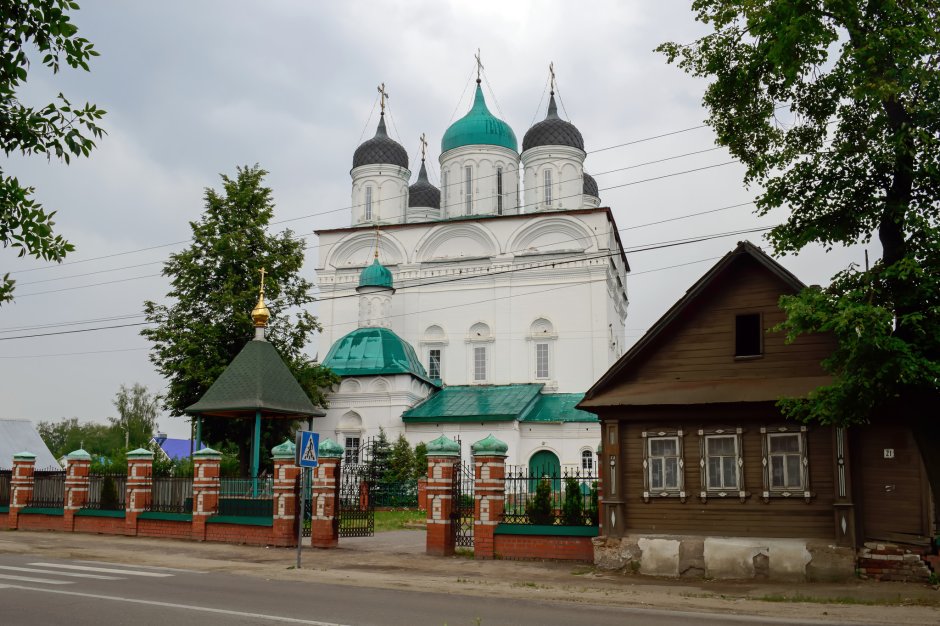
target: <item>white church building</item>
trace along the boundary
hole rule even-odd
[[[546,118],[525,132],[521,154],[513,129],[488,111],[478,78],[472,109],[443,133],[440,158],[441,190],[429,183],[423,155],[417,179],[412,185],[407,151],[387,135],[383,107],[376,134],[355,150],[352,171],[352,225],[320,231],[317,281],[320,291],[321,350],[330,348],[323,362],[343,378],[330,395],[327,416],[316,421],[322,436],[335,437],[353,458],[357,445],[383,428],[392,441],[402,432],[412,445],[444,435],[461,439],[465,456],[471,444],[491,433],[508,444],[508,464],[595,469],[600,432],[596,416],[574,408],[584,393],[622,353],[627,304],[626,279],[629,267],[611,210],[601,207],[596,182],[584,170],[585,148],[579,129],[558,116],[553,90]]]

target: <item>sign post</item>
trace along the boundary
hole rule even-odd
[[[305,499],[307,487],[311,482],[310,470],[318,466],[319,434],[311,431],[297,431],[295,439],[295,465],[300,466],[300,491],[298,521],[297,560],[296,565],[297,569],[301,569],[302,542],[305,519]],[[313,527],[311,518],[311,533]]]

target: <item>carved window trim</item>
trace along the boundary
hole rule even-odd
[[[746,490],[745,482],[743,444],[744,428],[739,427],[735,428],[698,429],[699,440],[700,492],[700,500],[704,503],[710,497],[724,498],[737,497],[743,504],[750,495]],[[708,457],[707,450],[707,440],[712,437],[728,437],[732,435],[735,439],[735,461],[737,485],[737,489],[717,488],[708,487],[707,464]]]
[[[662,498],[678,498],[682,504],[686,502],[687,495],[685,490],[684,471],[684,434],[682,429],[665,429],[659,430],[642,431],[641,435],[643,442],[643,478],[644,484],[643,501],[647,503],[653,499]],[[650,441],[656,439],[668,439],[677,440],[677,488],[652,489],[650,483]]]
[[[771,426],[769,427],[761,427],[763,488],[762,498],[765,503],[769,503],[772,498],[803,498],[806,503],[810,503],[814,495],[811,490],[810,482],[807,426]],[[800,488],[776,487],[771,487],[770,448],[770,440],[772,436],[782,434],[799,435],[801,484]]]

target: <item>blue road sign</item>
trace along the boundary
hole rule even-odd
[[[296,445],[295,464],[302,468],[314,468],[318,466],[318,456],[319,434],[311,431],[299,431],[296,435]]]

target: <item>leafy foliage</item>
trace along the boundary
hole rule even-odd
[[[160,396],[149,392],[148,388],[138,383],[129,388],[122,384],[113,403],[118,412],[118,417],[108,417],[111,424],[125,435],[126,447],[130,449],[145,447],[153,436],[157,426],[156,420],[159,408]]]
[[[3,30],[0,45],[0,147],[8,157],[12,152],[24,155],[40,154],[69,163],[71,156],[87,156],[104,132],[97,124],[106,112],[91,104],[76,106],[60,93],[56,101],[37,108],[24,105],[16,94],[26,83],[30,69],[41,64],[57,74],[63,62],[72,68],[88,71],[91,58],[98,55],[89,41],[76,35],[78,31],[67,12],[80,9],[78,4],[69,0],[22,0],[2,2]],[[29,255],[40,259],[59,261],[75,249],[73,245],[53,232],[55,211],[48,212],[33,197],[36,188],[22,185],[18,179],[0,170],[0,244],[18,249],[19,256]],[[0,303],[12,301],[15,282],[6,273],[0,282]]]
[[[428,472],[427,451],[427,446],[425,442],[419,442],[414,449],[414,474],[415,478],[426,477]]]
[[[552,504],[552,491],[550,479],[544,478],[538,481],[534,497],[526,503],[525,511],[530,524],[541,525],[551,525],[555,522]]]
[[[102,510],[117,510],[119,507],[119,498],[116,484],[111,474],[105,474],[102,484],[100,499],[100,506]]]
[[[940,391],[940,2],[929,0],[902,3],[817,0],[696,0],[693,5],[698,20],[713,26],[713,32],[688,45],[665,43],[658,49],[688,73],[710,79],[704,98],[717,139],[747,167],[745,182],[763,188],[756,202],[761,216],[781,206],[790,208],[789,218],[769,234],[777,253],[797,252],[813,241],[832,247],[870,241],[876,233],[884,254],[870,269],[850,268],[838,274],[826,289],[809,289],[780,301],[789,317],[782,327],[791,339],[803,333],[831,332],[839,346],[825,363],[834,380],[805,398],[788,398],[779,404],[787,416],[836,424],[865,423],[890,406],[917,399],[924,408],[934,406]],[[935,489],[940,490],[940,457],[932,452],[940,429],[933,410],[915,411],[914,431]]]
[[[400,482],[413,480],[418,477],[415,474],[415,454],[413,450],[403,434],[399,435],[391,449],[389,460],[389,469],[386,477],[388,480]]]
[[[561,518],[564,525],[583,525],[585,512],[583,500],[584,498],[579,481],[573,477],[565,477],[565,491],[564,500],[562,504]]]
[[[587,519],[589,525],[597,526],[599,523],[599,486],[597,481],[592,481],[589,497],[589,504],[585,512]]]
[[[271,189],[262,185],[266,171],[257,166],[238,168],[234,179],[222,174],[222,192],[210,188],[205,190],[205,211],[199,221],[190,222],[194,240],[190,247],[169,257],[162,274],[171,278],[170,305],[147,301],[144,306],[147,321],[156,325],[141,332],[152,344],[150,358],[160,373],[171,382],[163,405],[173,415],[184,415],[184,409],[199,399],[252,337],[254,327],[249,314],[257,301],[260,269],[265,268],[265,301],[272,315],[265,333],[315,405],[326,406],[324,390],[339,381],[329,370],[312,362],[303,352],[312,333],[321,329],[315,317],[304,308],[313,302],[312,284],[300,275],[304,259],[303,239],[295,239],[290,229],[274,236],[266,231],[274,212]],[[243,452],[243,463],[247,463],[253,426],[250,421],[208,417],[204,419],[204,440],[237,445]],[[263,420],[261,449],[266,459],[269,449],[289,435],[293,425],[282,420]]]

